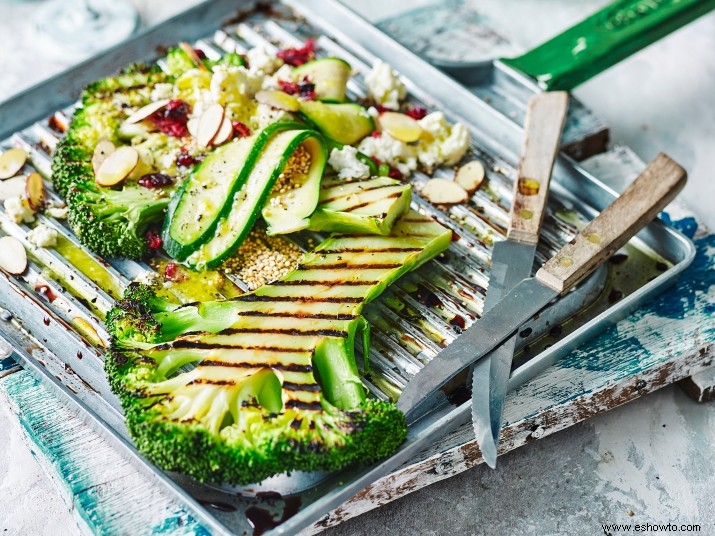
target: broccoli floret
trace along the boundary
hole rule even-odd
[[[120,190],[100,187],[92,182],[72,184],[66,196],[69,210],[68,220],[79,240],[98,255],[109,257],[121,256],[139,260],[151,252],[145,235],[150,226],[161,221],[169,201],[169,197],[165,191],[156,192],[134,184],[129,184]]]
[[[108,316],[108,328],[114,340],[104,364],[110,383],[122,402],[130,432],[140,451],[166,470],[178,470],[199,480],[243,484],[260,481],[278,473],[295,470],[335,470],[359,461],[371,462],[392,453],[406,437],[405,418],[392,402],[368,399],[353,357],[355,337],[368,327],[362,316],[337,315],[333,321],[320,320],[320,329],[303,331],[310,320],[270,324],[270,317],[261,318],[261,307],[248,298],[173,306],[155,295],[151,287],[133,284]]]

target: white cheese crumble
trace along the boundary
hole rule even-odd
[[[450,125],[442,112],[434,112],[418,121],[424,132],[422,138],[417,145],[417,157],[422,165],[429,169],[441,164],[454,165],[464,156],[469,147],[469,132],[463,124],[457,123]]]
[[[399,109],[399,102],[405,98],[407,93],[406,88],[400,79],[398,73],[391,68],[388,64],[380,60],[374,64],[370,73],[365,77],[365,81],[368,91],[368,95],[378,103],[390,108]]]
[[[59,205],[52,201],[45,209],[45,214],[56,219],[67,219],[68,210],[67,206]]]
[[[252,98],[261,88],[263,80],[263,73],[255,73],[248,70],[244,67],[221,65],[216,65],[213,69],[213,73],[210,85],[210,91],[215,102],[223,104],[234,101],[241,96]]]
[[[30,208],[25,199],[18,197],[10,197],[4,201],[4,206],[7,216],[13,221],[18,224],[23,223],[30,223],[35,221],[34,211]]]
[[[359,151],[369,156],[377,158],[382,163],[388,164],[396,168],[404,175],[409,175],[409,173],[417,168],[417,160],[414,154],[414,148],[392,137],[386,132],[382,132],[381,136],[377,137],[370,136],[363,139],[358,146]]]
[[[27,236],[28,241],[38,247],[43,247],[45,248],[54,247],[57,243],[58,232],[54,229],[44,224],[39,224],[28,233]]]
[[[349,145],[345,145],[342,149],[333,148],[328,161],[329,165],[338,173],[339,178],[347,179],[348,178],[367,178],[370,174],[370,170],[369,166],[357,158],[357,149]]]
[[[173,98],[174,85],[170,83],[157,83],[153,88],[150,95],[150,99],[153,101],[156,101]]]
[[[277,57],[275,53],[271,52],[266,45],[260,45],[250,49],[246,53],[246,57],[248,61],[250,71],[256,73],[263,73],[269,75],[273,74],[283,63],[283,60]]]
[[[290,65],[284,64],[271,76],[265,76],[263,83],[263,89],[279,89],[278,80],[291,81],[293,77],[292,73],[293,69]]]
[[[283,110],[276,109],[267,104],[259,103],[257,105],[256,112],[251,121],[252,130],[261,130],[271,124],[282,121],[289,121],[293,119],[293,117],[290,113]]]

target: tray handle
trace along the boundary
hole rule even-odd
[[[543,89],[571,89],[645,47],[685,25],[715,8],[715,0],[617,0],[574,26],[521,56],[511,59],[503,59],[502,62],[536,79]]]

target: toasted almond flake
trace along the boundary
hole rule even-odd
[[[163,99],[158,101],[153,102],[146,105],[141,108],[128,117],[125,121],[128,123],[137,123],[149,117],[156,112],[160,110],[168,105],[171,99]]]
[[[0,179],[7,179],[16,175],[23,167],[28,157],[27,153],[23,149],[17,148],[11,148],[0,155]]]
[[[233,132],[233,127],[231,122],[228,117],[224,116],[223,120],[220,126],[218,131],[214,137],[211,141],[211,145],[216,146],[220,145],[228,141],[232,138]]]
[[[43,206],[45,201],[46,193],[43,179],[38,173],[34,172],[27,176],[25,191],[25,195],[27,199],[29,207],[36,212],[40,210]]]
[[[423,130],[419,123],[411,117],[401,113],[393,112],[384,112],[378,117],[378,121],[381,128],[389,133],[393,137],[398,140],[408,143],[416,141],[421,137]]]
[[[112,142],[108,140],[100,140],[97,144],[94,151],[91,162],[93,170],[96,176],[99,169],[106,158],[117,149]]]
[[[108,156],[101,165],[95,177],[96,182],[101,186],[113,186],[123,181],[135,168],[139,160],[139,155],[135,148],[124,146],[119,148]]]
[[[201,118],[195,117],[193,117],[187,121],[187,129],[190,135],[194,137],[196,137],[198,132],[198,127],[200,119]]]
[[[27,257],[25,249],[21,242],[16,238],[9,236],[5,236],[0,239],[0,268],[13,275],[21,275],[25,270],[27,266]]]
[[[185,42],[180,42],[179,45],[180,47],[187,55],[198,68],[202,70],[208,70],[205,65],[201,59],[196,53],[193,47],[189,43]]]
[[[463,203],[467,201],[469,197],[465,189],[455,182],[444,179],[430,179],[425,184],[421,192],[421,194],[434,204],[454,204]]]
[[[460,167],[455,176],[455,182],[461,186],[471,195],[480,187],[485,177],[485,170],[481,161],[477,160],[473,160]]]
[[[300,108],[300,103],[296,98],[281,91],[273,90],[263,90],[256,93],[255,98],[257,102],[282,110],[292,112],[297,112]]]
[[[0,182],[0,201],[4,201],[7,199],[15,197],[22,197],[25,193],[27,177],[23,175],[19,175]]]
[[[220,128],[224,118],[224,110],[222,106],[218,104],[213,104],[204,111],[200,118],[197,130],[196,140],[199,147],[207,147],[215,136]]]

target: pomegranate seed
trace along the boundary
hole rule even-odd
[[[168,175],[161,173],[151,173],[142,176],[138,181],[138,184],[146,188],[153,189],[163,188],[169,186],[170,186],[174,183],[174,179]]]
[[[421,106],[413,106],[403,113],[416,120],[423,119],[428,113],[427,109]]]
[[[302,47],[282,50],[277,53],[277,57],[283,60],[287,64],[293,66],[299,66],[315,58],[315,39],[308,39]]]
[[[381,160],[374,156],[371,156],[371,158],[375,164],[375,165],[380,166],[382,164]]]
[[[241,137],[247,137],[251,135],[251,132],[249,127],[243,123],[235,120],[232,124],[233,129],[236,134]]]
[[[160,236],[155,232],[150,230],[145,235],[147,242],[147,244],[150,249],[157,250],[161,248],[162,244],[162,240]]]
[[[380,138],[382,134],[381,135],[381,131],[375,130],[370,135],[371,137],[376,138]]]
[[[164,274],[166,278],[173,281],[177,273],[178,269],[178,267],[176,263],[170,262],[168,263],[167,263],[164,270]]]
[[[287,81],[279,80],[278,83],[280,90],[290,95],[293,95],[301,92],[301,86],[295,83]]]

